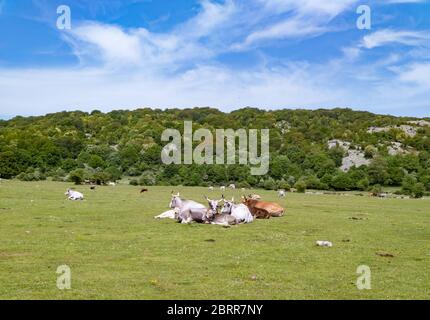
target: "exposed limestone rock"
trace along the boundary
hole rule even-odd
[[[347,172],[353,167],[367,166],[370,165],[370,160],[365,158],[365,155],[363,151],[359,150],[349,150],[347,156],[343,158],[341,169],[342,171]]]
[[[397,129],[403,131],[407,136],[412,137],[416,136],[417,132],[417,128],[413,126],[409,125],[401,125],[399,126],[377,127],[370,127],[367,132],[372,134],[375,133],[387,132],[393,129]]]
[[[420,121],[409,121],[408,123],[412,125],[420,126],[421,127],[430,126],[430,122],[428,121],[422,120],[418,120]]]
[[[327,143],[330,150],[336,147],[340,147],[346,151],[347,155],[343,158],[342,162],[342,166],[340,168],[342,171],[347,172],[353,167],[359,167],[363,165],[367,166],[370,164],[370,160],[366,159],[364,153],[361,149],[357,150],[351,150],[351,143],[346,141],[339,140],[331,140]]]
[[[328,141],[328,148],[331,149],[335,148],[336,147],[340,147],[346,151],[348,151],[350,149],[351,143],[349,142],[335,139],[333,140]]]
[[[276,128],[280,129],[282,134],[288,133],[290,131],[291,127],[291,126],[287,121],[284,120],[277,122],[275,125]]]

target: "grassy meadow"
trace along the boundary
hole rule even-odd
[[[153,217],[167,210],[172,188],[186,198],[204,202],[202,196],[221,197],[220,191],[209,192],[206,188],[151,187],[149,192],[140,196],[138,187],[119,185],[115,187],[98,187],[96,191],[90,191],[88,186],[77,186],[76,190],[84,192],[86,200],[82,202],[67,201],[64,193],[70,185],[65,183],[47,182],[28,183],[2,180],[0,184],[0,299],[430,299],[430,200],[377,199],[363,196],[288,194],[286,199],[279,200],[275,191],[256,191],[266,200],[280,201],[286,209],[286,217],[267,220],[259,220],[252,224],[226,228],[208,225],[182,225],[169,220],[157,221]],[[357,268],[361,265],[368,265],[372,272],[372,289],[361,291],[356,288]],[[72,273],[72,289],[64,291],[57,289],[57,267],[64,264],[70,266]],[[322,248],[315,245],[316,240],[330,240],[335,245],[331,248]],[[241,191],[226,190],[226,196],[240,198]]]

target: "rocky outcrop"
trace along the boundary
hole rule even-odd
[[[347,172],[354,167],[367,166],[370,164],[370,160],[366,158],[364,152],[360,149],[351,149],[351,143],[346,141],[338,140],[330,140],[328,143],[329,150],[336,147],[340,147],[346,151],[347,155],[343,158],[341,167],[340,168],[342,171]]]
[[[404,132],[407,136],[412,137],[416,136],[418,131],[416,127],[409,125],[399,125],[401,126],[397,126],[377,127],[370,127],[367,132],[371,134],[376,133],[387,132],[394,129],[400,130]]]

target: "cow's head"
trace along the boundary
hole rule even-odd
[[[72,190],[70,189],[68,189],[65,193],[66,196],[69,196],[71,194]]]
[[[169,207],[169,208],[174,209],[180,206],[181,202],[180,195],[179,191],[177,194],[172,193],[174,192],[172,190],[171,197],[172,197],[171,200]]]
[[[248,196],[242,196],[242,203],[246,205],[247,206],[251,206],[253,202],[255,202],[255,200],[253,200],[251,196],[247,197]]]
[[[225,199],[224,194],[222,197],[223,202],[224,200],[224,205],[222,210],[221,213],[224,214],[231,214],[232,209],[234,205],[234,197],[229,201]]]
[[[206,196],[203,197],[207,200],[209,208],[209,210],[210,210],[216,214],[217,212],[218,214],[219,202],[221,201],[217,200],[212,200],[210,199]]]

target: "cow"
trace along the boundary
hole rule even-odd
[[[278,197],[281,198],[285,198],[286,197],[286,193],[285,190],[279,190],[278,193]]]
[[[220,189],[221,191],[225,191],[226,189],[226,187],[225,186],[221,186]]]
[[[209,188],[209,191],[214,191],[214,187],[213,186],[209,186],[208,190]]]
[[[75,201],[80,200],[84,200],[84,195],[81,193],[70,189],[69,188],[65,194],[67,197],[68,195],[68,200],[72,200]]]
[[[237,223],[237,219],[233,216],[232,215],[223,213],[219,214],[215,214],[211,211],[208,211],[207,215],[208,223],[216,225],[220,225],[223,226],[228,227],[232,225],[236,225]]]
[[[150,191],[148,189],[144,188],[142,189],[141,189],[140,193],[144,193]]]
[[[116,186],[116,183],[114,182],[110,182],[109,181],[108,186]]]
[[[259,218],[282,217],[284,214],[284,208],[282,208],[279,204],[272,202],[267,202],[251,199],[252,198],[243,197],[243,204],[245,204],[250,210],[253,214]]]
[[[203,207],[205,208],[189,208],[182,213],[180,218],[180,222],[184,224],[188,224],[194,222],[201,223],[205,223],[209,224],[216,220],[218,225],[218,219],[214,219],[218,216],[218,205],[219,201],[210,199],[206,196],[203,197],[208,201],[209,208]]]
[[[234,203],[234,199],[233,197],[231,201],[226,200],[223,195],[222,197],[224,201],[224,206],[221,212],[223,214],[229,214],[235,218],[237,223],[250,223],[254,221],[254,218],[252,214],[246,205],[240,204],[238,204],[238,205]]]
[[[90,190],[96,190],[96,186],[92,186],[91,185]]]
[[[231,184],[230,183],[229,188],[233,190],[237,188],[236,187],[235,184]]]
[[[171,219],[176,220],[178,216],[179,212],[179,210],[180,209],[176,208],[175,209],[167,211],[159,215],[154,217],[156,219]]]
[[[190,223],[194,221],[201,222],[205,222],[205,218],[207,209],[204,205],[191,200],[186,200],[181,198],[178,192],[175,196],[172,191],[172,196],[171,201],[169,205],[170,209],[178,209],[179,213],[178,214],[178,222],[186,224],[186,223]]]

